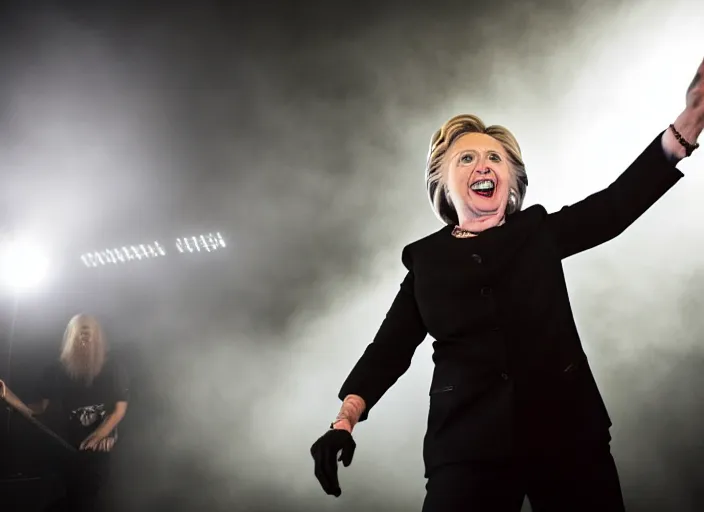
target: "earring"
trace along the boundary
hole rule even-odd
[[[518,208],[518,196],[514,190],[510,190],[507,203],[506,214],[511,214],[516,212]]]

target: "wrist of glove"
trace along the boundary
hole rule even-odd
[[[313,444],[310,450],[314,461],[315,471],[315,475],[326,494],[338,497],[341,495],[341,490],[338,477],[338,462],[342,462],[343,466],[347,467],[351,464],[356,447],[356,444],[351,433],[347,429],[341,428],[332,428]]]
[[[342,418],[335,421],[330,424],[330,429],[339,430],[345,430],[352,434],[353,426],[350,420],[346,418]]]

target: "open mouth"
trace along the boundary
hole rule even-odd
[[[487,179],[483,179],[485,180],[480,180],[474,183],[470,186],[470,189],[477,194],[484,197],[491,198],[495,192],[496,186],[493,180]]]

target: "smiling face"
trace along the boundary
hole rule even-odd
[[[476,232],[498,225],[504,219],[510,191],[513,186],[513,175],[506,151],[500,142],[488,135],[481,133],[468,133],[458,138],[447,151],[446,160],[445,179],[450,199],[457,213],[460,227]]]

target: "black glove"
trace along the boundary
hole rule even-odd
[[[338,470],[337,461],[341,461],[346,468],[351,464],[356,446],[351,434],[347,430],[339,429],[331,429],[318,439],[311,447],[311,454],[315,462],[315,474],[326,494],[338,497],[341,495],[341,491],[338,478]],[[339,459],[337,454],[341,451]]]

